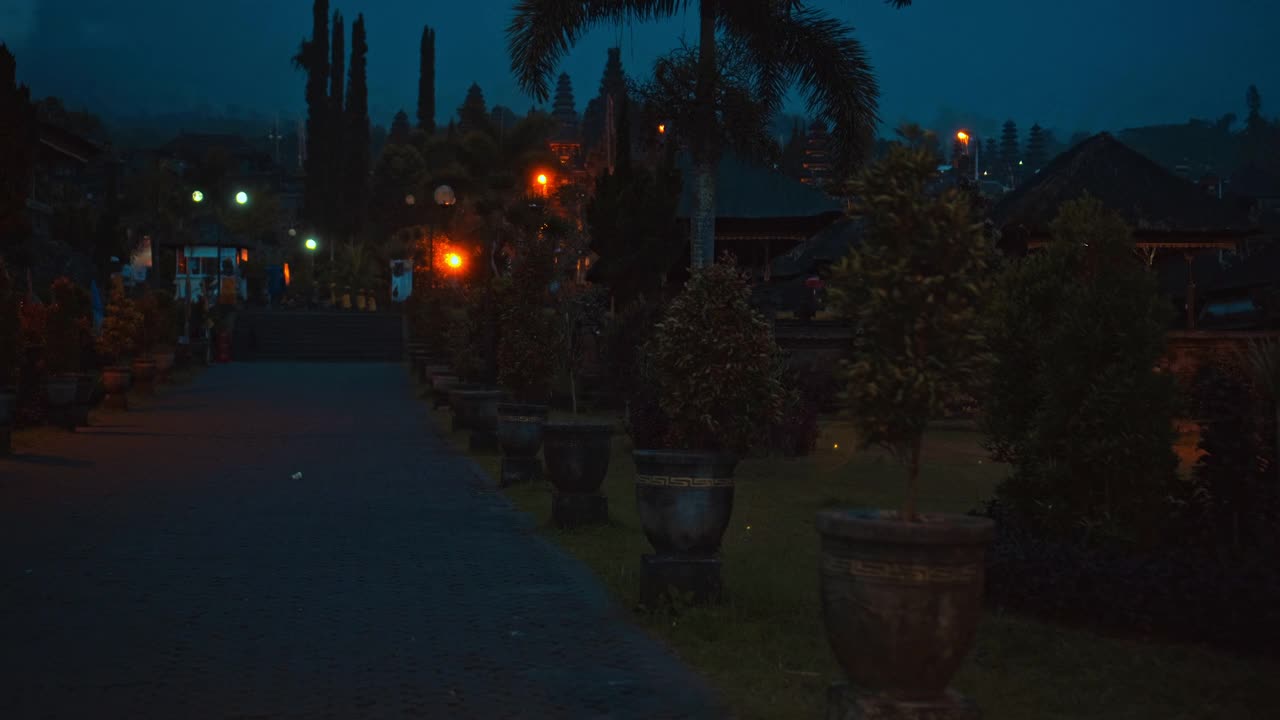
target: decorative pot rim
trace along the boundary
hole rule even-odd
[[[641,461],[668,464],[713,464],[718,465],[727,464],[736,465],[740,459],[732,453],[713,451],[675,450],[647,449],[636,449],[632,451],[633,461]]]
[[[505,414],[510,415],[518,415],[522,416],[539,415],[544,421],[549,411],[549,407],[543,404],[529,403],[504,402],[498,404],[498,411],[500,416]]]
[[[898,511],[869,508],[852,508],[840,510],[826,510],[818,513],[816,525],[821,535],[845,539],[885,544],[928,545],[984,545],[990,542],[994,533],[994,523],[990,518],[952,513],[920,513],[918,522],[904,522],[898,519]]]
[[[544,432],[575,432],[585,434],[613,434],[617,428],[614,423],[598,421],[570,420],[557,420],[544,423]]]

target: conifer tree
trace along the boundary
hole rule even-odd
[[[1030,128],[1026,151],[1026,172],[1033,175],[1042,168],[1046,161],[1046,139],[1045,134],[1038,122]]]
[[[1019,158],[1019,143],[1016,123],[1012,120],[1007,120],[1003,126],[1001,135],[999,163],[1003,174],[1012,174],[1017,166]]]
[[[463,104],[458,110],[459,122],[459,130],[463,134],[479,130],[485,130],[489,128],[489,116],[482,90],[477,83],[473,83],[469,89]]]
[[[303,216],[307,221],[314,222],[320,219],[326,207],[324,193],[327,153],[326,121],[330,107],[328,99],[329,69],[329,55],[328,0],[315,0],[313,7],[313,26],[311,38],[303,42],[300,52],[294,59],[295,63],[307,73],[306,94],[307,113],[306,126],[306,156],[304,167],[306,178],[304,189]]]
[[[345,116],[347,131],[346,143],[347,157],[344,192],[347,211],[347,232],[357,232],[364,224],[367,218],[371,161],[370,138],[370,124],[368,111],[367,64],[368,47],[364,18],[360,13],[353,24]]]
[[[424,26],[420,47],[420,69],[417,116],[418,128],[425,131],[429,135],[433,135],[436,129],[435,112],[435,31],[428,26]]]

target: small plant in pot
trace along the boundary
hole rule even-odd
[[[834,268],[831,286],[837,311],[853,325],[855,338],[845,372],[846,401],[863,447],[883,446],[904,466],[905,494],[901,510],[835,510],[820,513],[816,522],[822,540],[821,593],[828,640],[850,683],[832,689],[833,716],[894,716],[908,707],[940,717],[971,717],[977,709],[946,688],[972,644],[981,615],[985,549],[993,533],[990,519],[970,516],[921,513],[917,505],[922,446],[927,422],[941,416],[949,403],[979,387],[989,360],[981,329],[992,256],[991,245],[967,198],[959,189],[931,190],[937,162],[926,152],[897,147],[856,181],[857,214],[868,221],[864,241]]]
[[[74,430],[77,423],[77,406],[88,403],[93,386],[82,379],[89,376],[82,375],[85,338],[89,333],[89,308],[77,292],[79,288],[67,277],[59,277],[53,282],[51,290],[53,302],[49,309],[46,330],[46,360],[49,374],[46,383],[52,422]]]
[[[497,405],[505,395],[493,386],[493,342],[496,338],[496,302],[504,288],[505,279],[491,278],[482,284],[468,289],[464,307],[455,317],[451,332],[451,344],[455,365],[462,380],[448,391],[450,404],[454,412],[454,430],[471,430],[469,441],[471,449],[487,451],[499,449],[496,435],[497,417]]]
[[[132,372],[129,361],[138,348],[140,327],[143,319],[134,302],[126,296],[121,283],[115,282],[110,294],[97,344],[98,352],[106,364],[101,374],[105,391],[104,406],[121,410],[127,409],[127,392],[132,382]]]
[[[730,256],[723,262],[694,271],[681,293],[672,300],[645,347],[645,387],[632,411],[637,504],[643,529],[656,554],[643,556],[642,599],[649,606],[672,590],[701,602],[717,601],[721,593],[719,549],[732,512],[736,464],[744,453],[764,445],[783,410],[785,395],[775,369],[779,351],[769,323],[750,304],[751,288],[745,275]]]
[[[555,370],[556,322],[554,311],[547,307],[548,289],[555,274],[555,261],[551,238],[531,234],[520,245],[514,265],[511,288],[504,296],[499,319],[501,329],[497,357],[499,386],[510,391],[514,402],[498,404],[497,434],[503,453],[499,485],[506,486],[530,481],[541,476],[542,465],[537,456],[542,445],[542,430],[548,416],[548,402],[551,392],[551,381]]]
[[[11,453],[11,434],[15,420],[17,400],[16,380],[21,337],[17,294],[3,259],[0,259],[0,456],[5,456]]]

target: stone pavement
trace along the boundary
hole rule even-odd
[[[0,461],[0,718],[166,718],[545,718],[724,718],[711,691],[676,659],[626,619],[584,567],[533,532],[533,519],[514,510],[468,460],[453,453],[435,433],[400,364],[265,364],[213,366],[190,385],[172,388],[128,413],[98,416],[99,425],[73,435],[40,437],[24,457]]]

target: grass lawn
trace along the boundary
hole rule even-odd
[[[813,520],[818,509],[834,506],[899,506],[903,472],[880,452],[856,452],[851,428],[842,422],[825,423],[818,452],[808,459],[752,459],[739,465],[733,522],[723,542],[724,576],[731,603],[721,608],[685,611],[676,619],[637,614],[636,621],[658,636],[721,690],[742,720],[823,718],[826,687],[842,677],[825,641],[818,592],[818,539]],[[1280,663],[1241,658],[1200,648],[1113,639],[1020,618],[987,613],[975,649],[954,684],[979,702],[988,720],[1186,718],[1280,718],[1273,687],[1280,675]],[[544,483],[506,490],[514,504],[539,519],[547,534],[594,569],[623,606],[633,607],[638,596],[640,555],[651,551],[639,526],[633,487],[629,438],[619,434],[604,490],[609,499],[613,526],[565,533],[545,526],[550,514],[550,486]],[[988,497],[1005,469],[988,461],[971,430],[931,431],[926,441],[921,504],[926,510],[966,512]],[[501,458],[496,456],[477,456],[476,461],[496,478]],[[454,433],[451,441],[465,452],[466,434]],[[448,412],[441,409],[435,418],[447,434]]]

